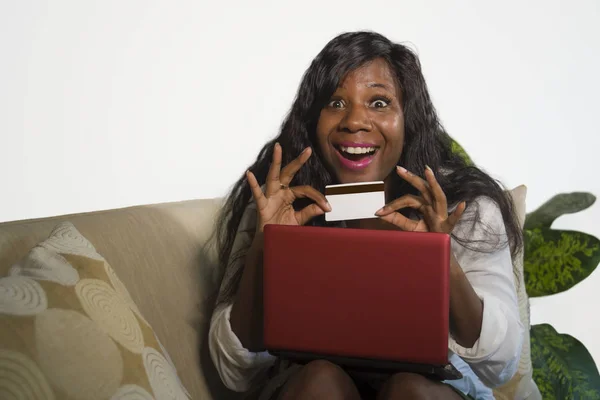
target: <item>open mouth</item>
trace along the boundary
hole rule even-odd
[[[341,163],[345,167],[353,170],[357,170],[365,168],[373,161],[374,157],[379,149],[379,147],[373,146],[357,146],[335,145],[336,152]]]
[[[376,147],[348,147],[339,145],[341,146],[335,146],[335,147],[342,157],[348,160],[353,161],[359,161],[366,158],[373,156],[377,152],[378,148]]]

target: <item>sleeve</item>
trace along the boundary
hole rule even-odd
[[[266,352],[253,353],[244,348],[242,344],[231,328],[230,321],[230,314],[233,301],[219,301],[213,313],[210,324],[208,341],[210,356],[222,381],[226,387],[234,391],[241,392],[247,391],[255,382],[261,378],[275,361],[275,357]],[[240,250],[249,246],[256,221],[256,208],[251,202],[243,216],[234,243],[230,258],[231,261],[225,272],[221,288],[231,279],[234,273],[243,267],[244,258],[235,256]]]
[[[506,230],[499,207],[492,200],[485,198],[476,201],[470,212],[464,214],[465,222],[458,225],[456,231],[458,237],[466,239],[469,244],[465,245],[453,240],[452,249],[457,260],[475,291],[483,302],[483,318],[480,337],[471,349],[460,346],[451,336],[449,340],[449,349],[463,359],[484,384],[493,388],[506,383],[516,373],[524,335],[524,328],[520,320],[511,253],[507,241]],[[494,246],[494,249],[480,247]],[[471,244],[480,248],[473,249]],[[472,224],[476,219],[478,224]]]

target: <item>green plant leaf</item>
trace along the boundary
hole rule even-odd
[[[595,269],[600,261],[600,240],[593,236],[581,232],[547,229],[549,228],[537,228],[530,230],[525,230],[524,235],[525,248],[524,259],[524,273],[527,292],[530,297],[535,297],[555,294],[569,289],[590,275]]]
[[[531,354],[533,369],[533,378],[541,392],[543,400],[600,400],[600,375],[592,357],[584,345],[572,336],[565,334],[560,334],[551,326],[547,324],[531,326]]]
[[[453,153],[458,155],[469,165],[474,165],[474,163],[473,162],[464,149],[457,141],[451,138],[452,144],[452,151]]]
[[[575,192],[571,193],[565,193],[556,195],[537,209],[526,216],[525,229],[545,228],[549,228],[556,219],[562,215],[579,212],[589,207],[594,204],[596,198],[593,194],[585,192]]]

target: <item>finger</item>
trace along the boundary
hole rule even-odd
[[[296,198],[308,198],[312,200],[325,212],[331,211],[331,207],[323,194],[314,188],[309,186],[298,186],[288,189],[293,193]]]
[[[434,208],[438,215],[445,217],[448,215],[447,204],[447,199],[445,194],[436,178],[434,173],[432,169],[428,166],[426,166],[425,176],[434,199]]]
[[[278,190],[280,189],[280,175],[282,159],[282,151],[281,147],[279,143],[275,143],[274,147],[273,152],[272,162],[269,169],[266,181],[266,197],[270,197],[272,195]]]
[[[280,174],[280,183],[285,185],[289,185],[295,175],[306,162],[312,154],[312,150],[309,146],[308,148],[304,149],[300,155],[283,168]]]
[[[433,204],[432,196],[427,182],[418,176],[408,171],[404,167],[397,166],[397,174],[403,179],[409,183],[419,191],[427,203]]]
[[[450,226],[452,229],[455,226],[462,216],[464,212],[466,209],[466,202],[461,202],[457,207],[453,213],[448,216],[447,222]]]
[[[258,209],[261,210],[266,206],[267,200],[255,176],[251,171],[246,171],[246,175],[253,197]]]
[[[295,215],[299,225],[303,225],[305,224],[315,217],[324,214],[325,212],[320,206],[315,203],[307,206],[300,210],[295,213]]]
[[[394,200],[383,207],[374,214],[378,216],[382,216],[390,214],[401,209],[409,207],[417,210],[421,211],[425,204],[425,200],[421,197],[413,195],[406,195]]]
[[[397,212],[393,212],[393,213],[379,217],[382,219],[398,227],[402,230],[407,231],[414,231],[417,229],[419,222],[406,217],[401,214]]]

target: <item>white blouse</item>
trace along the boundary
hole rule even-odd
[[[478,378],[488,387],[496,387],[510,380],[517,370],[524,332],[519,316],[517,296],[515,288],[512,259],[508,245],[504,246],[499,250],[480,252],[464,247],[453,239],[452,250],[470,283],[483,302],[483,319],[480,337],[471,349],[460,346],[450,335],[449,342],[449,358],[455,354],[464,360]],[[234,391],[243,392],[248,390],[261,379],[277,358],[266,352],[253,353],[244,348],[240,341],[231,329],[230,318],[232,303],[218,305],[212,316],[209,333],[209,346],[211,357],[225,386]],[[465,238],[477,247],[477,240],[484,240],[492,244],[505,243],[507,235],[499,207],[490,199],[481,197],[467,209],[454,231],[458,237]],[[233,254],[242,246],[249,245],[256,222],[256,209],[254,203],[250,203],[242,219],[234,244]],[[231,263],[225,273],[223,284],[229,280],[236,269],[243,267],[243,256]],[[473,228],[472,220],[478,209],[480,222]]]

